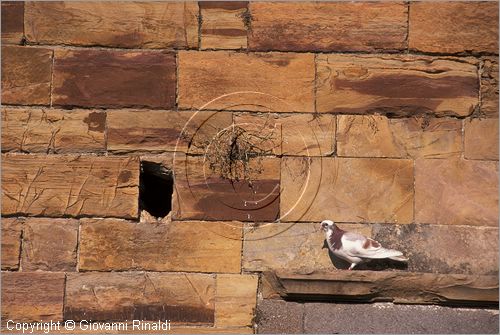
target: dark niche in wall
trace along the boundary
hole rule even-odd
[[[140,183],[139,202],[140,211],[145,210],[151,215],[157,218],[163,218],[170,213],[172,206],[172,200],[174,181],[172,171],[164,167],[162,164],[148,161],[142,161],[141,164]]]

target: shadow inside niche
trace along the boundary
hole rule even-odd
[[[389,259],[373,259],[363,263],[359,264],[352,270],[369,270],[373,271],[396,270],[408,270],[408,264],[403,262],[396,261]],[[350,263],[334,255],[328,247],[326,240],[324,240],[323,248],[327,249],[330,260],[336,269],[346,270],[350,267]]]

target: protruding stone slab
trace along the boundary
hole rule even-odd
[[[138,51],[83,49],[76,50],[62,49],[56,51],[55,56],[53,86],[53,105],[63,106],[102,107],[110,108],[133,107],[171,108],[175,105],[176,85],[176,62],[174,54],[165,52],[149,51]]]
[[[474,159],[495,160],[499,159],[499,119],[469,119],[464,121],[464,135],[465,153],[464,155],[466,159]]]
[[[65,277],[65,273],[49,272],[2,272],[1,280],[2,286],[1,294],[2,296],[2,320],[4,324],[9,320],[15,320],[15,322],[31,322],[50,321],[56,322],[63,320],[63,308]]]
[[[483,52],[498,53],[498,24],[499,18],[498,14],[499,8],[497,2],[417,2],[410,3],[409,18],[409,48],[415,50],[426,52],[447,53],[454,53],[469,52],[478,53]]]
[[[257,297],[258,275],[220,274],[217,277],[216,311],[215,316],[216,322],[215,326],[223,328],[226,327],[241,327],[246,326],[251,327],[256,307]]]
[[[1,62],[2,77],[1,81],[2,85],[2,94],[1,96],[3,104],[48,105],[51,103],[50,97],[53,56],[53,52],[51,49],[39,48],[34,48],[23,46],[3,46],[1,51],[2,55]]]
[[[15,270],[19,268],[19,264],[21,245],[21,238],[23,222],[23,219],[17,218],[2,218],[1,229],[1,266],[2,270]]]
[[[64,314],[65,319],[78,320],[108,321],[139,320],[148,321],[169,320],[174,324],[214,325],[215,276],[202,274],[150,273],[133,272],[95,273],[70,273],[67,278]]]
[[[328,158],[287,157],[282,159],[281,172],[281,184],[280,207],[282,220],[291,221],[309,221],[320,222],[326,218],[339,222],[378,222],[411,223],[413,219],[413,162],[409,160],[398,159],[356,158]]]
[[[102,152],[106,150],[105,141],[106,113],[102,111],[73,110],[69,111],[56,109],[8,108],[2,108],[2,151],[12,151],[36,153],[57,153]]]
[[[94,46],[104,46],[126,48],[192,48],[198,46],[198,6],[196,2],[122,2],[118,3],[74,2],[26,2],[25,27],[27,40],[31,43]]]
[[[385,114],[389,116],[412,116],[425,114],[441,116],[469,116],[479,104],[478,95],[479,90],[477,68],[475,64],[436,57],[401,55],[394,56],[386,55],[379,56],[367,55],[331,55],[317,55],[317,68],[318,74],[316,107],[318,112],[326,112],[348,114]]]
[[[34,271],[38,270],[47,271],[76,271],[78,235],[78,230],[79,224],[77,220],[67,219],[29,218],[24,223],[22,260],[23,271]]]
[[[448,160],[435,159],[431,160],[417,160],[415,167],[415,222],[420,223],[485,226],[498,226],[498,162],[463,160]]]
[[[160,224],[152,223],[137,223],[123,220],[109,219],[82,219],[80,236],[79,269],[87,271],[92,270],[105,271],[116,270],[120,271],[129,270],[210,272],[226,272],[239,273],[241,260],[241,241],[242,237],[241,224],[235,223],[183,221]]]
[[[2,157],[2,214],[7,215],[16,214],[34,216],[90,216],[136,218],[138,213],[139,160],[135,157],[105,157],[91,156],[27,155],[5,154]]]
[[[368,116],[362,115],[338,115],[337,150],[338,156],[359,157],[426,158],[435,158],[460,157],[462,150],[462,121],[454,118],[399,118],[393,119],[382,116],[372,115]]]
[[[355,3],[341,2],[298,2],[292,3],[250,2],[251,26],[249,37],[249,49],[254,50],[269,51],[273,50],[290,51],[359,51],[400,50],[406,48],[405,38],[407,31],[407,6],[402,2]]]

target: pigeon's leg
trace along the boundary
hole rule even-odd
[[[352,263],[348,269],[348,270],[352,270],[357,264],[358,263]]]

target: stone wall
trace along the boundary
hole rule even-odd
[[[263,293],[262,271],[285,271],[297,275],[345,271],[329,258],[318,222],[333,219],[342,227],[371,236],[388,247],[400,249],[411,259],[405,269],[390,267],[384,270],[431,274],[498,277],[498,2],[306,2],[284,3],[258,2],[6,2],[2,2],[2,319],[22,322],[90,320],[103,324],[110,321],[171,320],[173,333],[242,333],[279,331],[280,308],[297,308]],[[343,304],[301,304],[296,328],[287,320],[282,331],[370,332],[370,328],[319,326]],[[473,332],[498,332],[486,309],[487,327],[466,323]],[[432,311],[401,306],[403,313],[419,313],[430,325]],[[453,320],[463,318],[449,310],[441,310]],[[418,331],[411,327],[393,329],[402,332]],[[423,327],[428,331],[441,332],[441,328]],[[372,313],[358,306],[359,313]]]

